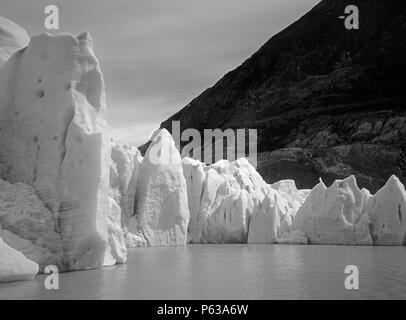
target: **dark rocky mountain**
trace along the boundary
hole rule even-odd
[[[352,174],[356,176],[360,187],[365,187],[374,192],[384,184],[391,174],[395,174],[406,183],[406,0],[324,0],[299,20],[272,38],[257,52],[239,67],[226,75],[214,86],[208,89],[184,108],[160,125],[170,131],[173,119],[180,121],[182,130],[189,128],[203,129],[252,128],[258,129],[258,169],[268,183],[287,178],[295,179],[299,188],[312,188],[320,177],[328,184]],[[360,25],[358,30],[347,30],[339,16],[343,16],[346,5],[357,5],[360,13]]]

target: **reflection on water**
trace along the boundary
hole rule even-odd
[[[334,246],[293,246],[271,245],[190,245],[186,247],[170,248],[144,248],[134,249],[129,252],[127,264],[103,269],[60,274],[60,289],[49,291],[44,288],[45,275],[40,275],[33,281],[0,284],[0,299],[368,299],[406,299],[406,247],[356,247]],[[344,283],[345,277],[344,270],[347,265],[355,265],[359,268],[360,282],[360,290],[345,290]]]

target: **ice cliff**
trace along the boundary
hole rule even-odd
[[[107,132],[106,110],[103,78],[98,61],[93,53],[91,37],[87,32],[76,37],[66,34],[52,36],[48,34],[32,37],[28,46],[14,53],[0,70],[0,177],[10,183],[23,183],[35,189],[35,193],[43,203],[43,207],[36,206],[46,222],[42,225],[30,224],[29,215],[16,209],[16,213],[20,212],[20,217],[14,217],[14,223],[10,214],[1,213],[3,227],[17,236],[51,252],[55,257],[55,263],[63,270],[73,270],[102,267],[104,263],[105,254],[108,249],[108,230],[107,217],[110,217],[111,206],[109,201],[110,141]],[[24,206],[25,199],[14,198],[14,206]],[[9,188],[9,194],[16,194],[17,185]],[[36,261],[43,268],[42,261]]]
[[[20,280],[28,280],[33,279],[38,272],[39,269],[38,264],[28,259],[20,252],[7,245],[0,237],[0,282],[8,282]]]
[[[359,190],[354,175],[342,180],[337,180],[328,188],[322,181],[311,190],[298,190],[293,180],[284,180],[271,185],[267,185],[246,159],[239,159],[233,163],[223,160],[208,167],[196,160],[184,158],[183,163],[187,184],[189,202],[190,218],[188,229],[188,239],[190,243],[261,243],[302,244],[361,245],[406,245],[406,192],[402,183],[394,175],[389,179],[385,186],[374,195],[365,189]]]
[[[371,221],[371,235],[375,245],[406,245],[406,192],[404,186],[397,177],[392,176],[383,188],[378,191],[373,197],[368,194],[367,211]]]
[[[187,183],[190,215],[190,222],[188,228],[188,239],[190,243],[274,243],[277,237],[283,233],[288,232],[297,209],[297,205],[271,186],[266,183],[246,159],[241,158],[234,162],[223,160],[215,164],[207,166],[193,159],[183,158],[183,165]],[[285,185],[290,182],[280,182]]]
[[[365,208],[368,200],[365,188],[362,192],[356,184],[355,176],[352,176],[342,181],[335,181],[331,187],[327,188],[322,181],[311,191],[303,206],[299,209],[294,221],[294,228],[304,232],[312,244],[328,244],[359,245],[363,244],[372,245],[372,239],[369,228],[370,224],[369,215]]]
[[[170,134],[165,130],[161,130],[156,135],[146,153],[140,167],[140,174],[138,181],[136,195],[137,206],[136,206],[139,219],[139,228],[146,241],[149,246],[167,246],[186,245],[187,231],[189,220],[188,198],[185,178],[183,174],[182,163],[180,155]]]
[[[351,176],[344,180],[337,180],[328,188],[321,181],[310,193],[304,204],[298,211],[293,224],[294,229],[304,232],[312,244],[368,245],[406,245],[406,194],[404,185],[393,175],[385,185],[375,195],[371,195],[368,190],[358,188],[355,177]]]

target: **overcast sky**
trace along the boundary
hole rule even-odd
[[[60,32],[68,32],[77,35],[85,30],[90,31],[94,41],[94,50],[100,61],[106,83],[108,116],[112,137],[120,142],[138,145],[144,143],[150,134],[164,120],[182,108],[207,88],[213,85],[227,72],[238,66],[272,36],[299,18],[314,6],[320,0],[68,0],[57,1],[45,0],[0,0],[0,15],[12,20],[27,30],[30,36],[45,32],[43,24],[45,16],[43,12],[46,5],[55,3],[60,11]]]

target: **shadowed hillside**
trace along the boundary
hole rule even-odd
[[[294,178],[300,188],[312,188],[321,176],[329,185],[334,179],[354,174],[360,186],[375,191],[384,184],[391,174],[396,174],[404,183],[406,175],[406,62],[406,2],[394,0],[360,0],[356,1],[324,0],[299,20],[272,38],[257,52],[239,67],[226,75],[214,86],[208,89],[179,112],[164,122],[161,127],[171,130],[171,121],[180,120],[182,129],[193,128],[200,130],[207,128],[258,128],[259,171],[269,183],[286,178]],[[360,30],[346,30],[343,21],[339,19],[348,4],[358,5],[360,13]]]

